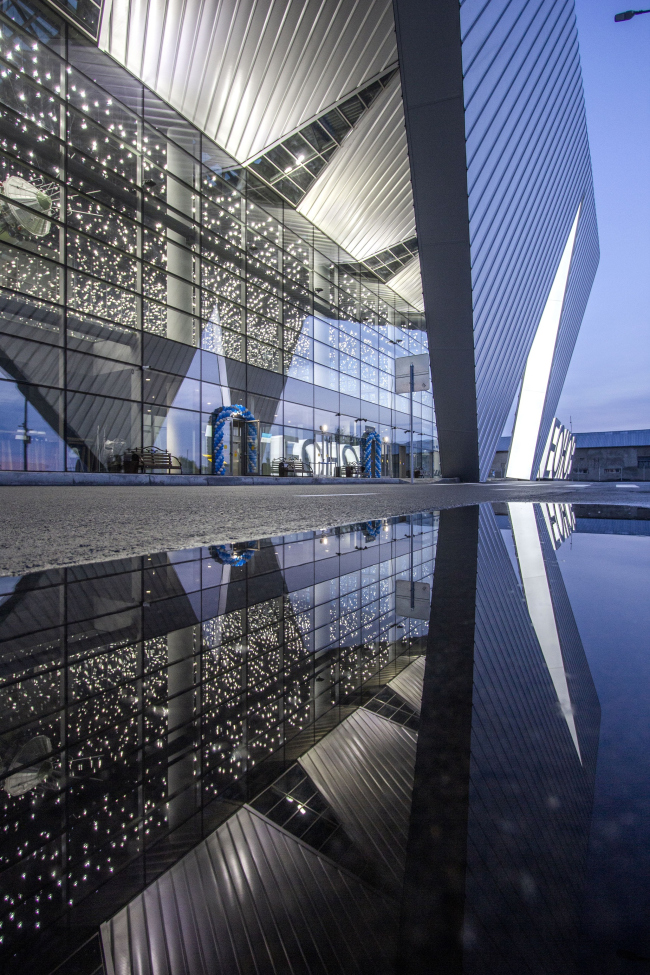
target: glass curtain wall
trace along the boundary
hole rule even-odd
[[[213,473],[212,426],[222,406],[244,405],[258,422],[257,474],[277,473],[280,460],[293,458],[318,474],[333,474],[342,466],[360,464],[363,437],[373,429],[381,435],[383,473],[405,475],[410,467],[408,398],[394,395],[394,357],[427,350],[421,315],[378,280],[343,268],[351,259],[269,189],[51,11],[30,2],[2,0],[0,9],[0,470],[129,472],[133,453],[154,445],[178,458],[183,474]],[[437,468],[436,435],[431,394],[414,396],[415,468],[431,474]],[[242,473],[241,436],[228,421],[225,431],[225,473]]]

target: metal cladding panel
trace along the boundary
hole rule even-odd
[[[533,470],[537,470],[541,462],[549,430],[556,414],[559,401],[598,264],[599,245],[593,192],[590,188],[583,204],[562,313],[536,450]]]
[[[421,709],[425,663],[425,657],[421,656],[407,667],[387,685],[407,702],[411,707],[419,713]]]
[[[397,74],[391,84],[376,100],[345,140],[342,146],[299,205],[298,210],[358,260],[362,260],[414,235],[415,219],[400,80]]]
[[[312,975],[336,972],[386,972],[390,965],[395,923],[393,906],[386,899],[248,807],[243,808],[103,926],[101,931],[108,975],[248,975],[251,971],[263,975]]]
[[[106,0],[99,45],[241,162],[248,160],[327,109],[338,100],[374,78],[397,60],[391,0],[352,0],[344,4],[332,0],[192,0]]]
[[[417,738],[416,734],[396,723],[360,708],[310,750],[298,761],[342,823],[351,838],[371,862],[378,865],[381,873],[393,889],[399,890],[403,876],[410,811]]]
[[[574,263],[571,304],[567,308],[548,401],[552,416],[572,348],[599,254],[592,199],[592,181],[573,0],[529,0],[520,4],[502,0],[463,0],[461,18],[474,324],[480,475],[485,479],[526,364],[526,360],[566,241],[581,200],[588,206],[581,222],[579,255]]]
[[[407,301],[419,310],[423,312],[424,308],[419,256],[417,257],[386,282],[387,284]]]

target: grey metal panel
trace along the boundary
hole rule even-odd
[[[247,806],[242,808],[214,833],[101,927],[108,975],[248,975],[251,971],[263,975],[310,975],[340,972],[379,972],[387,970],[391,958],[395,905]]]
[[[403,876],[417,738],[414,732],[361,707],[299,759],[301,765],[339,818],[352,839],[371,861],[377,865],[390,886],[398,892]]]
[[[423,656],[417,659],[400,673],[397,677],[390,681],[388,686],[399,695],[412,707],[419,713],[421,708],[425,662],[425,657]]]
[[[428,5],[424,0],[394,0],[409,143],[443,474],[486,477],[519,383],[551,284],[573,221],[582,201],[581,227],[547,401],[546,434],[557,402],[599,256],[573,0],[464,0],[459,9],[455,0]],[[469,218],[469,249],[467,254],[467,214]]]
[[[419,310],[423,312],[424,308],[419,256],[417,257],[386,282],[391,288],[399,294],[407,301]]]
[[[241,162],[247,160],[307,122],[396,61],[391,0],[351,0],[345,4],[330,0],[201,0],[112,0],[105,8],[99,45]]]
[[[298,207],[300,212],[359,260],[363,259],[415,234],[415,222],[400,81],[397,74],[391,83],[360,120]]]
[[[574,287],[582,295],[568,317],[555,372],[558,381],[568,362],[597,261],[597,235],[592,203],[592,183],[573,0],[530,0],[523,4],[502,0],[466,0],[461,6],[461,20],[467,147],[467,178],[470,220],[480,466],[482,476],[486,476],[525,365],[526,359],[564,246],[581,200],[588,210],[581,216],[582,236],[572,270],[577,277]],[[559,386],[549,393],[549,411],[552,404]]]

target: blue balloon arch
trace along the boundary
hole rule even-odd
[[[379,435],[375,430],[367,433],[363,441],[363,477],[381,478],[381,439]],[[372,444],[375,442],[374,465],[372,455]]]
[[[379,536],[381,529],[381,521],[378,520],[365,522],[361,525],[365,538],[369,541],[375,540]]]
[[[251,560],[257,550],[254,543],[249,542],[247,543],[236,543],[229,547],[225,545],[209,546],[210,555],[216,560],[223,564],[233,566],[243,566]]]
[[[240,417],[246,421],[255,421],[253,414],[245,407],[237,404],[215,410],[212,415],[212,473],[218,475],[224,475],[226,467],[223,445],[225,424],[231,418]],[[247,472],[254,472],[257,466],[257,452],[258,448],[256,427],[252,424],[247,426],[246,447],[246,462]]]

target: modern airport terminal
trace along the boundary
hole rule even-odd
[[[645,680],[636,671],[623,692],[598,657],[598,639],[611,638],[608,653],[648,637],[643,608],[628,615],[614,601],[641,591],[642,571],[612,577],[622,558],[637,559],[650,534],[643,484],[569,482],[577,439],[558,406],[600,257],[574,0],[0,0],[0,487],[4,529],[0,543],[0,974],[22,975],[633,975],[648,952],[627,893],[604,895],[603,864],[624,863],[622,838],[644,815],[634,805],[644,732],[614,760],[607,749]],[[618,775],[629,785],[616,823],[603,812]],[[646,473],[635,449],[611,468]],[[644,853],[624,860],[640,892]],[[580,471],[591,477],[597,462],[580,454]]]
[[[558,400],[598,260],[593,190],[572,3],[548,3],[521,15],[465,3],[460,21],[454,4],[439,3],[426,16],[427,45],[420,45],[422,11],[411,2],[394,6],[385,0],[192,3],[83,0],[40,5],[20,0],[2,6],[2,194],[0,202],[0,471],[233,476],[457,477],[475,482],[487,476],[512,403],[519,396],[509,476],[528,479],[546,471]]]

